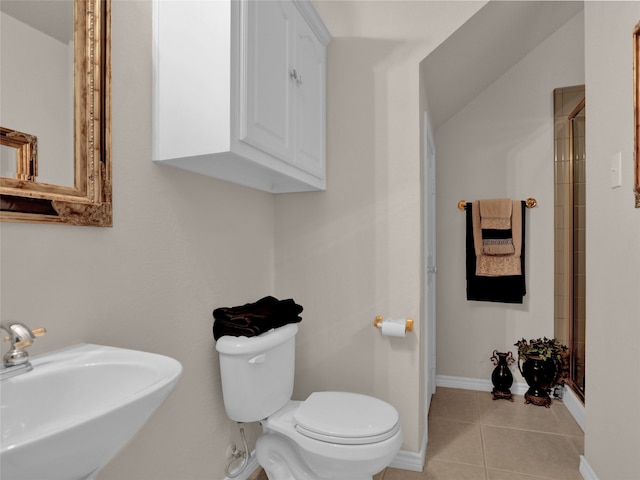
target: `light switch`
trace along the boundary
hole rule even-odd
[[[622,183],[621,166],[622,168],[621,156],[621,152],[618,152],[611,157],[610,164],[610,179],[611,189],[621,187]]]

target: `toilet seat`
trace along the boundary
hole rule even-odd
[[[343,445],[363,445],[381,442],[397,434],[400,428],[398,413],[395,408],[383,401],[369,396],[347,392],[314,392],[297,408],[293,416],[296,431],[305,436],[316,440]]]

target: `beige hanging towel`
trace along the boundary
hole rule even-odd
[[[512,211],[518,209],[519,205],[515,205],[511,199],[487,199],[489,200],[479,200],[480,223],[482,230],[496,230],[500,231],[511,230],[512,226]],[[492,236],[483,234],[482,238],[483,246],[483,253],[486,255],[513,255],[515,251],[512,237],[505,238],[498,234],[496,238],[486,238]]]
[[[481,220],[481,229],[496,229],[505,230],[511,228],[511,222],[513,201],[510,199],[489,199],[479,201],[479,212]],[[515,208],[517,210],[517,204]]]
[[[482,216],[482,205],[486,200],[473,202],[472,212],[474,245],[476,256],[476,276],[510,276],[522,274],[521,266],[522,228],[522,214],[519,201],[507,200],[510,204],[510,215],[508,221],[511,232],[511,238],[494,239],[490,238],[483,239],[483,230],[506,230],[502,228],[496,228],[496,224],[505,225],[504,219],[499,222],[494,222],[498,217],[491,217],[487,224],[492,227],[483,227]],[[488,210],[492,216],[498,210],[504,213],[507,208],[503,205],[495,209],[495,202]],[[505,203],[500,199],[501,204]],[[492,240],[500,240],[495,242]]]

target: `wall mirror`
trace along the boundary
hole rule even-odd
[[[111,144],[110,0],[1,0],[0,5],[0,55],[2,59],[0,101],[2,108],[0,119],[0,220],[15,222],[56,223],[73,225],[112,226]]]

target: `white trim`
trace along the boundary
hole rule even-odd
[[[246,480],[259,468],[259,464],[254,450],[251,452],[248,463],[245,469],[242,473],[235,477],[231,477],[225,476],[223,480]]]
[[[584,456],[580,456],[580,460],[579,471],[582,476],[584,480],[599,480],[593,469],[591,467]]]
[[[306,20],[323,45],[327,46],[332,39],[331,34],[313,5],[310,0],[293,0],[295,5]]]
[[[442,387],[462,389],[481,391],[491,392],[493,388],[491,380],[471,378],[441,375],[436,375],[436,385]],[[511,389],[513,394],[524,395],[528,389],[528,386],[523,383],[515,383]]]
[[[565,387],[563,398],[563,402],[567,408],[582,430],[585,431],[586,418],[585,413],[585,407],[582,402],[571,389]]]
[[[492,391],[492,384],[489,380],[460,377],[440,375],[436,375],[436,386],[442,387],[473,390],[482,391]]]
[[[425,434],[420,452],[415,452],[400,450],[396,456],[389,466],[389,467],[412,471],[423,472],[426,455],[427,439],[427,435]]]

